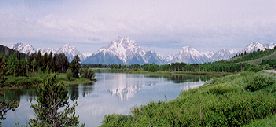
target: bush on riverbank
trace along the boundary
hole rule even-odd
[[[81,76],[82,77],[88,79],[92,81],[96,80],[95,76],[96,76],[95,72],[90,68],[81,68],[80,72]]]
[[[276,98],[275,85],[276,87],[275,75],[269,75],[263,72],[254,73],[250,72],[244,72],[239,74],[228,76],[221,78],[215,79],[211,82],[197,89],[192,89],[182,93],[177,99],[167,102],[153,102],[147,105],[132,109],[132,116],[117,115],[111,115],[105,117],[102,127],[117,126],[175,126],[173,127],[182,126],[240,126],[245,125],[256,119],[262,119],[276,113]],[[255,89],[251,91],[246,88],[250,85]],[[256,83],[255,81],[260,81]]]

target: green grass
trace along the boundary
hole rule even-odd
[[[168,127],[172,126],[176,127],[181,126],[217,126],[221,127],[226,126],[242,126],[247,124],[256,119],[262,119],[275,114],[276,108],[276,75],[263,72],[254,73],[252,72],[241,72],[243,73],[226,76],[222,78],[217,78],[196,89],[192,89],[181,93],[177,99],[166,102],[152,102],[146,105],[134,108],[132,111],[132,115],[115,115],[115,114],[106,116],[103,122],[103,127],[112,127],[119,126],[123,127],[134,126],[140,127],[149,126],[163,126]],[[249,90],[250,85],[254,87],[254,90]],[[262,87],[255,87],[259,85]]]
[[[57,76],[57,81],[62,82],[66,85],[70,85],[83,84],[90,83],[91,81],[89,79],[85,78],[73,78],[73,80],[71,81],[68,80],[66,74],[64,73],[59,73]]]
[[[267,118],[259,120],[256,120],[245,126],[243,127],[276,127],[276,115],[272,115],[274,116],[270,116]]]

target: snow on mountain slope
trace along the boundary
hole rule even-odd
[[[122,37],[124,38],[120,38],[117,40],[112,42],[108,47],[100,49],[99,52],[109,53],[115,56],[116,56],[125,63],[127,63],[127,60],[130,59],[131,59],[136,56],[141,56],[145,55],[145,51],[132,40],[126,37]]]
[[[273,49],[276,45],[275,43],[263,44],[256,42],[251,43],[241,50],[233,49],[222,49],[215,52],[214,51],[202,52],[194,48],[187,46],[180,48],[178,52],[173,55],[165,57],[160,55],[157,53],[149,50],[145,50],[139,46],[136,42],[126,37],[119,37],[117,40],[113,41],[106,47],[100,49],[95,53],[86,53],[82,54],[74,47],[68,44],[67,44],[60,48],[54,49],[47,48],[43,49],[35,49],[32,45],[28,44],[18,43],[12,46],[12,48],[20,52],[25,53],[32,53],[36,52],[40,50],[42,54],[53,52],[51,53],[64,53],[67,57],[70,62],[74,56],[78,55],[83,63],[90,64],[151,64],[149,63],[161,64],[179,62],[194,64],[198,64],[220,60],[226,60],[231,58],[237,54],[237,53],[258,51],[257,50]]]
[[[205,55],[206,54],[200,52],[196,49],[192,48],[188,46],[184,46],[186,47],[182,47],[176,55],[174,55],[172,62],[181,62],[193,64],[198,63],[196,64],[204,63],[210,59]]]
[[[155,63],[159,64],[163,63],[160,61],[162,61],[160,57],[161,56],[156,53],[151,51],[146,51],[139,46],[138,46],[136,42],[126,37],[119,37],[117,40],[113,41],[112,41],[110,45],[104,48],[99,49],[98,52],[87,58],[84,62],[85,63],[92,63],[97,64],[103,62],[101,63],[112,64],[116,64],[120,63],[125,64],[138,64]]]
[[[210,57],[211,59],[211,61],[226,60],[231,58],[236,55],[237,52],[236,52],[232,50],[224,49],[222,49],[218,51],[213,54],[214,55]]]
[[[28,53],[26,54],[31,53],[35,53],[36,51],[33,47],[33,46],[29,44],[17,43],[13,45],[12,48],[13,49],[18,51],[22,53]]]
[[[65,44],[64,46],[56,50],[56,53],[64,53],[67,57],[69,61],[73,60],[74,56],[77,56],[78,55],[82,61],[84,58],[83,54],[82,54],[74,47],[68,44]]]
[[[34,53],[40,51],[42,55],[43,54],[52,52],[53,54],[56,53],[63,53],[67,56],[69,61],[71,61],[72,60],[74,56],[78,55],[82,61],[84,58],[84,56],[74,47],[68,44],[65,44],[63,47],[56,49],[47,48],[43,49],[40,48],[36,50],[33,46],[29,44],[18,43],[14,45],[13,44],[12,48],[22,53]]]
[[[259,50],[264,51],[266,48],[266,46],[258,42],[255,42],[251,43],[248,45],[246,47],[243,51],[246,51],[248,53]]]

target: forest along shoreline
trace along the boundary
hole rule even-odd
[[[64,53],[60,53],[56,54],[49,53],[42,54],[39,50],[37,53],[25,54],[9,48],[5,46],[0,45],[0,89],[12,89],[31,88],[35,88],[41,86],[46,79],[55,75],[57,82],[63,82],[65,85],[84,84],[96,81],[95,77],[95,73],[92,69],[81,67],[80,59],[77,55],[69,63],[69,61]]]

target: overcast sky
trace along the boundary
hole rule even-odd
[[[128,36],[132,39],[137,41],[140,46],[152,49],[164,53],[173,52],[174,50],[187,45],[203,50],[216,50],[222,48],[241,48],[251,42],[256,41],[267,43],[272,42],[276,42],[276,0],[86,0],[0,0],[0,40],[1,44],[10,45],[17,42],[24,42],[32,44],[37,48],[49,47],[50,48],[61,46],[67,42],[75,46],[80,50],[84,52],[94,52],[99,48],[105,46],[119,36]]]

